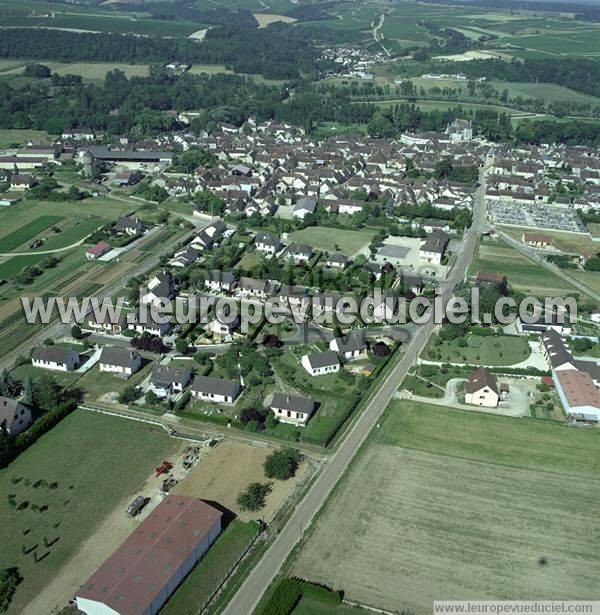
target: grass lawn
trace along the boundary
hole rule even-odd
[[[12,129],[2,129],[0,132],[0,148],[10,147],[13,144],[23,145],[30,140],[37,143],[42,143],[49,142],[49,135],[45,131]]]
[[[600,250],[596,243],[592,241],[589,235],[582,233],[575,233],[554,231],[543,229],[543,234],[552,237],[554,246],[561,251],[575,254],[579,254],[583,251],[589,251]],[[511,226],[497,225],[502,231],[517,241],[522,242],[523,233],[528,231],[522,228]]]
[[[250,270],[260,265],[265,262],[262,256],[256,252],[246,251],[240,260],[235,267],[246,270]]]
[[[429,613],[434,599],[596,599],[600,563],[597,557],[596,518],[588,512],[600,495],[600,457],[594,454],[600,444],[599,430],[574,430],[556,423],[491,416],[409,402],[393,402],[341,481],[302,546],[290,573],[344,591],[348,599],[395,612]]]
[[[514,336],[481,336],[470,334],[466,337],[467,347],[460,347],[457,340],[450,342],[442,342],[438,341],[428,349],[426,357],[428,359],[451,363],[463,363],[471,365],[506,366],[522,362],[530,356],[531,350],[525,338]]]
[[[354,400],[353,394],[349,392],[352,382],[350,384],[335,373],[311,377],[296,360],[291,351],[285,351],[282,356],[279,365],[273,364],[278,374],[289,388],[288,392],[310,397],[320,405],[306,426],[300,429],[300,440],[323,446],[327,444],[331,437],[347,417]],[[273,434],[285,438],[295,433],[296,427],[284,424],[279,424]],[[292,375],[287,375],[281,367],[282,363],[294,369]]]
[[[13,250],[59,222],[64,218],[62,216],[50,215],[41,215],[20,227],[20,228],[6,235],[0,239],[0,252],[8,252]]]
[[[371,239],[375,233],[367,230],[355,230],[333,229],[325,227],[307,227],[307,228],[291,233],[289,237],[290,242],[296,242],[310,245],[318,250],[333,252],[339,251],[348,256],[354,256],[357,252],[370,243]]]
[[[258,526],[254,522],[244,523],[236,519],[231,522],[207,553],[164,607],[161,611],[161,615],[196,615],[199,606],[212,595],[241,554],[248,546],[258,531]]]
[[[65,372],[54,370],[49,370],[35,367],[30,364],[23,364],[11,370],[10,375],[16,380],[23,381],[28,373],[34,378],[38,378],[41,376],[48,376],[53,378],[60,386],[66,387],[77,381],[79,375],[73,371],[69,372]]]
[[[565,296],[577,291],[566,281],[535,263],[511,247],[495,242],[482,242],[479,246],[476,259],[471,267],[470,271],[474,276],[477,271],[485,271],[491,273],[501,273],[506,276],[509,286],[526,294],[539,297],[560,295]]]
[[[141,369],[127,380],[106,372],[100,372],[98,364],[93,367],[83,375],[78,384],[79,387],[86,391],[85,398],[89,401],[95,401],[101,396],[107,393],[119,393],[128,386],[137,386],[150,372],[154,362],[148,358],[150,355],[142,353],[143,364]]]
[[[134,491],[160,460],[168,456],[174,449],[173,441],[161,432],[134,422],[78,410],[65,419],[20,456],[7,468],[0,471],[0,488],[3,496],[0,502],[0,542],[0,567],[17,566],[25,580],[18,586],[10,611],[14,613],[24,613],[26,603],[51,581],[57,570],[75,554],[81,545],[119,501]],[[9,507],[6,497],[14,493],[17,505],[30,504],[21,510]],[[41,479],[58,485],[54,489],[44,486],[34,487],[35,481]],[[45,512],[33,512],[32,504],[49,506]],[[32,551],[24,556],[23,547]],[[49,547],[43,546],[47,543],[55,542]],[[12,479],[21,479],[15,485]],[[35,563],[35,553],[40,561]]]

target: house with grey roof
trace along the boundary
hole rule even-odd
[[[147,289],[140,299],[142,303],[150,304],[151,303],[156,305],[162,302],[167,302],[175,296],[175,284],[173,276],[171,272],[165,270],[157,273],[148,281]]]
[[[107,346],[102,349],[101,355],[99,361],[99,367],[100,371],[110,373],[123,378],[128,378],[141,369],[142,361],[140,354],[134,350],[126,348]]]
[[[317,201],[315,198],[307,197],[302,197],[294,206],[292,212],[293,217],[303,219],[308,215],[314,214],[316,210],[317,205]]]
[[[296,263],[307,263],[313,255],[314,251],[312,247],[304,244],[293,243],[289,245],[286,254],[287,258],[292,260]]]
[[[419,251],[419,261],[440,265],[445,253],[450,240],[449,235],[443,231],[435,229],[422,244]]]
[[[13,399],[2,396],[0,396],[0,429],[2,429],[11,436],[14,437],[25,431],[33,423],[33,418],[31,410],[25,405]]]
[[[204,376],[196,376],[191,386],[190,390],[193,398],[218,403],[233,403],[241,393],[242,388],[239,381],[215,378]]]
[[[235,286],[236,282],[236,278],[234,274],[229,272],[225,272],[220,270],[211,270],[206,273],[206,276],[204,282],[205,287],[216,292],[230,292]]]
[[[365,357],[367,352],[367,344],[362,333],[360,332],[351,332],[344,336],[334,338],[329,344],[330,350],[331,350],[341,355],[348,360],[359,359]]]
[[[351,263],[348,257],[341,253],[332,253],[329,257],[326,263],[327,266],[331,268],[343,270]]]
[[[283,245],[278,237],[270,233],[258,232],[255,237],[254,244],[257,251],[267,254],[273,255],[280,251]]]
[[[181,393],[185,387],[187,387],[191,380],[191,373],[189,369],[177,367],[171,367],[167,365],[156,365],[152,371],[149,382],[149,390],[151,390],[160,397],[168,397],[172,394]]]
[[[55,346],[44,346],[42,345],[35,348],[32,355],[32,365],[39,368],[60,371],[71,371],[75,369],[79,363],[79,355],[74,349]]]
[[[318,376],[338,372],[341,366],[339,358],[337,353],[333,351],[327,351],[323,352],[318,352],[304,355],[301,360],[302,365],[311,376]]]
[[[120,216],[118,219],[114,227],[115,234],[121,235],[125,234],[131,236],[137,236],[143,234],[144,230],[144,226],[139,218],[132,216]]]
[[[284,423],[288,423],[300,427],[305,426],[308,421],[314,413],[316,408],[316,404],[312,399],[286,393],[282,392],[275,392],[271,403],[269,407],[274,414],[275,418]]]

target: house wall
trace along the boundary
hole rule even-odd
[[[478,406],[494,408],[498,406],[499,396],[493,391],[487,387],[473,393],[465,393],[465,403]]]
[[[308,415],[301,413],[290,411],[272,407],[271,409],[274,413],[275,417],[281,422],[295,425],[296,426],[301,427],[305,426],[308,419]]]

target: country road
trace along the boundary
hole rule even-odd
[[[245,615],[255,610],[265,590],[272,582],[292,550],[327,499],[332,490],[342,476],[365,439],[378,422],[382,414],[409,370],[427,343],[437,326],[431,318],[426,324],[416,327],[415,333],[404,349],[404,355],[382,380],[365,404],[364,409],[342,439],[337,450],[316,479],[286,524],[245,580],[223,611],[224,615]],[[478,236],[485,227],[485,179],[490,163],[489,157],[480,175],[480,182],[475,201],[472,225],[466,235],[463,248],[444,286],[442,297],[447,302],[456,286],[466,274],[475,254]]]

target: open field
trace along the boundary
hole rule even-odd
[[[215,501],[239,516],[242,521],[249,521],[258,517],[256,513],[242,512],[236,501],[238,495],[252,482],[270,482],[264,475],[263,463],[273,449],[258,447],[236,441],[226,440],[216,446],[207,456],[202,458],[197,465],[183,481],[174,489],[174,493]],[[290,493],[309,476],[309,464],[304,462],[299,466],[296,476],[286,481],[273,481],[272,490],[267,497],[265,508],[261,510],[260,517],[266,520],[271,519],[281,504]]]
[[[259,28],[264,28],[273,23],[281,22],[288,23],[294,23],[296,19],[288,16],[269,13],[254,13],[253,15],[259,24]]]
[[[459,347],[456,341],[452,342],[437,342],[430,350],[434,351],[436,357],[441,355],[440,361],[454,363],[463,363],[471,365],[504,366],[514,365],[523,361],[529,357],[531,350],[526,339],[515,336],[479,336],[470,334],[466,337],[467,347]],[[429,352],[426,358],[431,359],[435,358]]]
[[[593,252],[594,251],[600,251],[600,244],[593,241],[589,235],[581,233],[562,232],[543,229],[543,234],[552,237],[554,247],[561,251],[578,255],[585,251]],[[523,233],[532,231],[534,229],[524,229],[519,227],[502,225],[498,225],[498,228],[517,241],[522,242]]]
[[[17,566],[25,580],[19,585],[9,612],[26,613],[25,605],[45,587],[91,535],[116,504],[131,494],[161,460],[174,451],[174,442],[162,433],[136,423],[77,410],[44,436],[6,469],[0,471],[0,484],[3,495],[0,505],[0,539],[2,543],[0,566]],[[17,508],[11,508],[5,498],[10,492],[16,495]],[[57,484],[56,488],[34,484],[40,479]],[[49,506],[44,512],[34,512],[33,504]],[[47,548],[44,542],[57,541]],[[23,555],[23,547],[30,551]]]
[[[520,291],[538,296],[553,295],[568,295],[576,290],[567,282],[530,260],[514,249],[496,242],[482,242],[479,246],[476,259],[471,267],[470,272],[475,275],[477,271],[484,271],[492,273],[501,273],[506,276],[509,286]]]
[[[14,144],[23,145],[30,140],[36,143],[42,143],[49,142],[49,135],[44,131],[32,130],[2,129],[0,132],[0,148],[5,148]]]
[[[312,529],[293,567],[293,574],[345,590],[348,599],[398,612],[405,610],[415,613],[430,612],[433,599],[596,599],[600,564],[595,554],[595,520],[588,511],[600,495],[600,459],[593,453],[600,441],[599,430],[574,430],[555,424],[477,414],[407,402],[393,402],[388,409],[378,429],[374,430]]]
[[[149,66],[145,64],[131,64],[120,62],[100,62],[96,63],[84,62],[66,63],[51,61],[39,61],[50,68],[52,72],[61,75],[71,74],[80,75],[83,79],[92,80],[100,80],[104,79],[107,73],[113,70],[119,70],[125,73],[128,78],[138,76],[143,77],[149,75]],[[18,67],[5,71],[4,74],[16,75],[22,74],[27,62],[22,62]]]
[[[369,244],[374,234],[374,231],[364,230],[351,230],[337,229],[333,230],[325,227],[307,227],[307,228],[291,233],[289,237],[290,242],[296,242],[310,245],[318,250],[330,252],[338,251],[343,253],[348,256],[352,257],[365,246]]]
[[[48,215],[43,215],[25,224],[20,228],[5,236],[0,239],[0,252],[8,252],[28,241],[62,220],[62,216]]]

